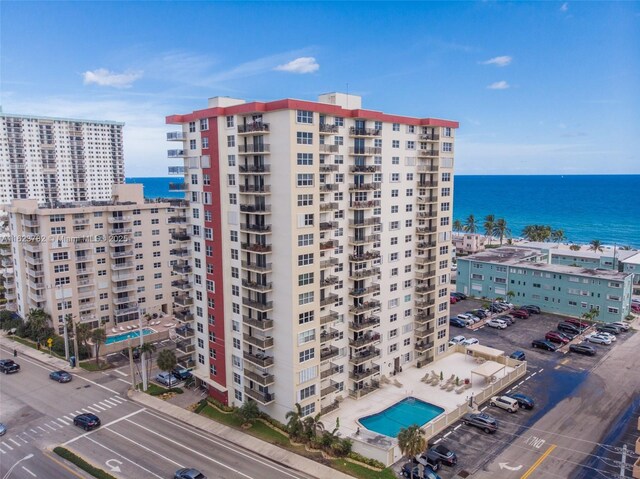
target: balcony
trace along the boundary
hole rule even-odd
[[[136,279],[136,274],[134,273],[126,273],[120,272],[117,274],[112,274],[111,280],[114,282],[127,281],[131,280]],[[88,271],[85,269],[86,270],[82,270],[78,271],[78,275],[83,274],[89,273],[93,273],[93,271]]]
[[[134,251],[132,250],[128,250],[130,251],[114,251],[116,252],[111,251],[109,256],[113,259],[130,257],[134,256]]]
[[[435,300],[433,299],[419,299],[415,300],[415,307],[418,309],[426,309],[435,305]]]
[[[380,200],[370,200],[366,201],[352,201],[349,206],[350,209],[359,210],[371,209],[380,206]]]
[[[424,324],[435,319],[435,315],[432,313],[430,313],[423,311],[420,312],[414,315],[414,320],[415,322],[420,324]]]
[[[243,305],[259,311],[265,312],[273,309],[273,301],[257,301],[243,296]]]
[[[430,211],[417,211],[415,216],[419,219],[427,219],[436,218],[438,214],[438,212],[434,210]]]
[[[380,234],[372,234],[370,235],[364,235],[350,236],[348,240],[350,245],[361,245],[370,244],[380,240]]]
[[[254,382],[263,386],[267,386],[275,382],[275,376],[271,374],[265,372],[261,373],[257,373],[245,368],[243,372],[244,373],[244,377]]]
[[[440,139],[440,135],[436,133],[427,133],[426,134],[422,134],[418,137],[422,140],[431,141],[437,141]]]
[[[23,225],[27,227],[33,228],[37,228],[39,225],[39,220],[37,219],[23,219],[22,222]]]
[[[420,341],[415,344],[415,349],[420,352],[425,352],[433,348],[435,343],[431,342],[425,341]]]
[[[168,224],[184,224],[188,222],[188,218],[186,216],[182,215],[173,215],[168,218]]]
[[[320,317],[320,324],[323,325],[336,321],[340,318],[338,313],[333,311],[329,311],[329,312]]]
[[[350,219],[349,222],[349,226],[352,227],[364,227],[368,226],[377,225],[381,223],[381,218],[379,217],[368,217],[370,218],[356,219],[358,220]]]
[[[438,157],[439,155],[439,150],[435,149],[421,149],[417,151],[417,157]]]
[[[274,358],[263,354],[259,353],[252,354],[248,352],[243,352],[243,356],[244,360],[252,364],[254,364],[262,368],[265,368],[273,365],[274,361]]]
[[[381,351],[376,348],[370,347],[370,348],[357,354],[353,354],[349,359],[349,362],[357,366],[358,365],[379,358],[381,355]]]
[[[187,295],[183,294],[184,295],[177,295],[173,297],[173,302],[178,305],[185,307],[191,306],[193,303],[193,298]]]
[[[339,279],[337,276],[327,276],[320,281],[320,287],[327,287],[338,283]]]
[[[270,173],[270,165],[260,164],[262,165],[239,165],[239,174],[266,174]]]
[[[239,135],[246,134],[262,133],[269,132],[269,124],[260,122],[251,122],[253,123],[248,123],[244,125],[238,125],[237,130]]]
[[[435,285],[418,284],[415,288],[415,292],[422,294],[430,293],[435,291]]]
[[[321,348],[320,357],[321,361],[326,361],[330,359],[338,356],[340,351],[339,348],[333,346],[329,346],[322,349]]]
[[[258,253],[268,253],[272,251],[272,246],[258,243],[241,243],[241,249],[243,250],[250,251]]]
[[[250,224],[244,223],[240,225],[241,232],[251,233],[266,234],[271,232],[271,224]]]
[[[378,382],[372,380],[372,384],[359,389],[349,390],[349,396],[355,399],[359,399],[379,389],[380,387]]]
[[[349,328],[356,332],[376,327],[380,325],[380,318],[376,316],[372,315],[359,321],[349,322]]]
[[[87,311],[95,309],[96,306],[95,302],[91,301],[90,302],[80,303],[79,306],[79,311]]]
[[[173,232],[171,235],[171,239],[175,241],[182,242],[190,241],[190,235],[185,232]]]
[[[321,371],[320,378],[321,376],[321,380],[323,380],[341,372],[341,368],[332,364],[331,364],[330,368],[325,370]]]
[[[181,264],[177,263],[179,264],[174,264],[172,267],[172,271],[178,274],[187,274],[191,273],[192,269],[190,265],[186,264]]]
[[[193,358],[189,357],[183,357],[178,359],[177,364],[179,366],[186,369],[190,369],[194,368],[196,363],[195,362]]]
[[[320,230],[321,231],[325,231],[334,229],[338,227],[338,222],[336,221],[331,221],[327,222],[321,222],[319,226]]]
[[[436,261],[436,257],[434,256],[423,254],[425,255],[416,255],[415,260],[416,258],[416,264],[421,265],[427,265]]]
[[[134,217],[130,216],[110,216],[112,217],[108,217],[108,223],[112,224],[115,223],[119,223],[132,222]],[[74,220],[74,224],[77,221],[85,221],[88,223],[80,223],[83,224],[88,224],[89,220],[85,220]]]
[[[380,301],[374,300],[366,301],[360,304],[350,306],[349,312],[353,314],[362,314],[372,310],[379,309],[381,305]]]
[[[169,185],[169,191],[188,191],[189,188],[187,183],[183,182],[170,182]]]
[[[350,280],[357,280],[364,279],[369,277],[376,276],[380,274],[380,268],[377,267],[364,270],[359,270],[351,272],[349,276]]]
[[[361,156],[382,155],[382,148],[378,147],[349,147],[349,154],[353,156]]]
[[[248,343],[259,348],[260,349],[265,350],[274,347],[274,341],[272,337],[268,337],[262,338],[254,336],[247,334],[243,334],[243,341]]]
[[[271,272],[272,268],[272,263],[258,264],[254,262],[242,261],[241,264],[242,268],[252,271],[263,273]]]
[[[381,165],[353,165],[349,167],[349,173],[362,174],[369,174],[378,173],[382,171]]]
[[[252,318],[247,316],[243,316],[243,324],[262,331],[273,329],[273,325],[274,323],[272,319],[260,319]]]
[[[368,378],[376,374],[380,373],[381,368],[377,365],[371,366],[373,367],[362,370],[358,370],[353,372],[349,374],[349,378],[354,381],[358,382]]]
[[[135,302],[136,300],[136,295],[134,294],[130,296],[129,295],[117,297],[117,296],[113,298],[113,303],[116,305],[126,304],[128,303]],[[88,294],[92,293],[90,290],[89,292],[88,292],[84,294]],[[95,291],[93,291],[93,297],[94,295],[95,297]]]
[[[319,131],[322,133],[338,133],[339,129],[338,125],[324,124],[321,123],[319,126]]]
[[[339,331],[335,330],[332,328],[329,330],[325,330],[321,331],[319,338],[321,346],[327,342],[331,341],[340,337],[340,335]]]
[[[337,409],[339,409],[339,402],[335,399],[332,403],[325,406],[322,406],[320,412],[321,416],[323,416]]]
[[[416,245],[418,249],[424,249],[433,248],[437,246],[437,243],[435,242],[420,241]]]
[[[40,241],[34,238],[34,240],[23,243],[23,246],[24,250],[32,253],[36,253],[41,251],[41,248]]]
[[[380,291],[380,285],[375,283],[365,288],[354,288],[349,290],[349,295],[354,298],[365,296],[365,295],[375,293]]]
[[[170,250],[170,254],[174,256],[180,257],[184,257],[192,255],[191,254],[191,250],[186,248],[176,248]]]
[[[335,164],[320,164],[319,167],[320,172],[323,173],[330,172],[334,172],[339,170],[339,165]]]
[[[380,250],[372,250],[359,254],[349,254],[349,261],[354,262],[364,262],[376,259],[380,257]]]
[[[322,144],[321,145],[320,143],[319,148],[320,153],[336,153],[340,150],[338,145]]]
[[[171,286],[176,289],[183,291],[187,291],[191,290],[193,286],[191,282],[184,280],[176,280],[171,282]]]
[[[429,234],[436,233],[437,231],[437,226],[420,226],[416,228],[416,232],[419,234]]]
[[[175,328],[176,333],[179,338],[183,338],[186,339],[194,337],[195,333],[195,330],[189,326],[183,326]]]
[[[270,152],[270,144],[248,144],[246,145],[238,145],[238,154],[262,154]]]
[[[130,292],[138,290],[137,289],[137,285],[135,284],[127,284],[129,285],[114,287],[112,288],[112,292],[115,294],[126,292]]]
[[[363,128],[349,127],[349,136],[355,136],[374,137],[381,136],[382,132],[382,129],[367,128]]]
[[[320,261],[320,268],[323,269],[331,267],[339,264],[339,259],[334,257],[333,257]]]
[[[430,196],[418,196],[416,200],[418,204],[430,204],[437,203],[438,199],[437,195],[434,195]]]
[[[328,395],[339,390],[336,384],[332,384],[322,389],[321,390],[321,397],[327,396]]]
[[[90,224],[90,219],[86,218],[76,218],[73,220],[73,224],[76,225],[81,226]]]
[[[330,241],[321,242],[319,246],[321,251],[322,250],[327,250],[335,248],[339,245],[337,240],[328,240]]]
[[[176,353],[184,355],[188,355],[193,353],[194,351],[195,353],[195,345],[193,344],[188,340],[185,340],[181,341],[177,341],[176,344]]]
[[[267,392],[260,392],[256,390],[251,389],[245,386],[244,390],[246,395],[263,405],[268,405],[275,401],[275,394]]]
[[[320,305],[323,306],[331,305],[335,303],[335,302],[339,300],[339,296],[336,294],[329,294],[320,300]]]
[[[168,158],[182,158],[186,156],[185,153],[186,152],[182,149],[172,149],[167,151],[167,154]]]
[[[381,336],[377,332],[372,334],[365,334],[358,338],[349,340],[349,345],[355,348],[359,348],[372,345],[376,343],[380,342]]]
[[[265,214],[269,214],[271,211],[271,205],[262,205],[244,204],[240,204],[240,210],[242,213]]]
[[[174,132],[167,132],[166,137],[167,137],[167,141],[183,141],[187,139],[187,135],[181,131],[176,131]]]
[[[421,280],[429,279],[435,277],[436,271],[435,269],[426,269],[424,270],[416,270],[415,275],[416,279]]]
[[[243,287],[256,291],[263,292],[267,292],[272,290],[272,284],[271,282],[262,284],[263,283],[259,283],[243,279],[242,282]]]
[[[323,212],[329,211],[336,210],[339,208],[339,204],[336,202],[329,202],[325,203],[321,203],[320,206],[320,211]]]
[[[240,185],[239,188],[240,193],[251,194],[270,194],[270,185]]]
[[[122,227],[120,228],[113,228],[109,230],[109,233],[113,235],[131,234],[132,232],[132,228],[126,228]]]
[[[183,323],[188,323],[192,321],[193,321],[194,317],[192,313],[188,311],[179,311],[173,313],[174,318],[179,321]]]
[[[433,173],[438,172],[439,168],[437,165],[418,165],[416,169],[418,173]]]
[[[428,326],[422,326],[418,328],[413,329],[415,330],[414,331],[416,338],[422,339],[434,333],[435,329]]]
[[[319,189],[322,192],[338,191],[338,184],[326,183],[324,184],[320,184]]]
[[[438,187],[438,181],[434,180],[432,181],[419,181],[417,185],[420,188],[434,188]]]
[[[381,189],[381,183],[375,182],[370,182],[368,183],[363,183],[349,184],[349,191],[370,191],[377,190]]]

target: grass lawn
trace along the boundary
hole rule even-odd
[[[11,335],[13,336],[8,336],[8,338],[19,343],[29,347],[33,349],[37,350],[37,346],[35,342],[28,339],[19,337],[15,335]],[[49,353],[49,349],[45,346],[41,346],[40,351],[44,353]],[[64,356],[61,356],[52,351],[51,353],[52,355],[61,359],[65,359]]]
[[[391,468],[387,468],[379,472],[367,468],[344,460],[345,459],[333,459],[331,462],[332,467],[345,473],[361,479],[397,479]]]
[[[79,367],[88,371],[101,371],[109,369],[112,367],[110,363],[106,362],[101,362],[98,364],[96,364],[95,360],[88,360],[79,363]]]
[[[154,396],[158,396],[162,394],[170,392],[174,392],[181,395],[184,391],[180,388],[176,387],[169,389],[162,387],[149,381],[148,386],[146,393]],[[138,383],[136,387],[142,390],[142,383]]]

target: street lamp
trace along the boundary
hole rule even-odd
[[[70,355],[69,348],[68,335],[67,314],[63,318],[63,331],[65,351],[65,358],[68,362]],[[63,288],[63,284],[54,284],[45,286],[46,289],[50,289],[55,288],[59,289],[63,306],[63,311],[65,308],[65,300],[66,298],[65,293],[65,289]]]
[[[139,329],[139,334],[141,353],[141,366],[143,391],[146,391],[148,388],[148,382],[146,366],[146,353],[143,347],[144,343],[143,334],[142,317],[139,305],[137,311],[138,315]]]

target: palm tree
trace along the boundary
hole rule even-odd
[[[618,249],[625,251],[629,251],[633,249],[630,245],[624,245],[626,246],[622,246]]]
[[[92,331],[90,336],[95,346],[96,364],[99,364],[99,351],[101,344],[105,342],[106,338],[106,331],[102,328],[97,328]]]
[[[581,246],[577,244],[573,244],[568,248],[572,251],[579,251],[581,248]]]
[[[90,337],[91,333],[91,329],[89,324],[80,322],[76,326],[77,342],[79,345],[78,349],[81,350],[80,345],[85,351],[87,348],[87,342]],[[76,351],[76,355],[78,362],[80,359],[80,351]]]
[[[49,326],[49,323],[51,319],[50,315],[41,309],[31,309],[27,316],[27,333],[30,338],[36,341],[40,341],[44,339],[48,333],[46,330]]]
[[[503,243],[504,236],[509,236],[511,233],[510,229],[508,228],[506,220],[504,218],[500,218],[495,221],[493,228],[492,234],[496,236],[500,239],[500,245],[504,244]]]
[[[522,232],[522,236],[529,241],[536,242],[543,242],[548,240],[551,234],[551,227],[547,225],[528,225],[523,228]]]
[[[157,359],[157,364],[158,368],[162,371],[170,371],[175,368],[177,364],[177,360],[174,351],[166,349],[159,352]],[[144,388],[147,385],[143,385]]]
[[[561,242],[566,238],[562,229],[556,229],[558,230],[553,230],[551,233],[551,240],[554,242],[559,243]]]
[[[470,233],[476,233],[478,228],[476,221],[476,220],[473,214],[470,214],[467,218],[464,225],[463,230]]]
[[[151,373],[152,365],[152,358],[153,354],[157,349],[156,345],[152,343],[145,342],[140,348],[141,357],[142,355],[145,359],[141,362],[144,363],[146,360],[147,372],[147,377],[150,377]],[[148,361],[146,356],[147,352],[149,354]]]
[[[603,251],[603,247],[601,241],[596,239],[597,240],[592,240],[590,243],[589,250],[591,250],[597,252],[601,252]]]
[[[454,232],[462,232],[464,228],[462,223],[459,219],[455,219],[452,224],[452,228]]]
[[[314,416],[309,416],[304,419],[303,423],[304,433],[306,437],[310,440],[316,438],[318,433],[324,431],[324,424],[320,420],[321,414],[319,413]]]
[[[400,429],[397,436],[398,443],[401,453],[409,458],[412,458],[423,451],[426,446],[426,441],[418,425],[415,424],[405,428]]]
[[[301,438],[303,435],[303,431],[304,429],[302,419],[303,416],[301,407],[299,403],[295,403],[296,410],[287,412],[285,417],[288,421],[286,426],[288,432],[292,438],[297,439]]]
[[[510,303],[512,300],[514,296],[515,298],[516,294],[512,291],[511,290],[507,292],[506,295]]]
[[[250,424],[248,425],[253,425],[254,421],[260,416],[260,411],[255,401],[248,399],[238,410],[237,408],[236,414],[241,420],[243,425]]]
[[[491,244],[491,240],[494,233],[495,221],[495,216],[491,214],[486,216],[484,222],[483,226],[485,230],[485,236],[489,238],[489,244]]]

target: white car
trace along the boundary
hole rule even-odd
[[[627,331],[630,329],[630,325],[628,323],[624,322],[620,321],[622,322],[614,322],[610,324],[614,324],[612,325],[617,326],[622,329],[622,330]]]
[[[459,335],[450,339],[450,343],[457,344],[462,342],[466,340],[466,337],[461,335]]]
[[[506,301],[499,301],[498,303],[508,307],[508,308],[512,308],[515,306],[511,303]]]
[[[477,323],[481,321],[481,318],[477,317],[479,316],[471,315],[470,313],[469,318],[473,323]]]
[[[472,325],[476,322],[471,318],[471,315],[465,314],[460,314],[456,317],[459,319],[463,321],[464,321],[467,326]]]
[[[614,342],[618,339],[617,338],[614,334],[606,332],[595,332],[597,333],[594,333],[607,338],[612,342]],[[594,334],[593,332],[592,334]]]
[[[494,319],[489,320],[486,324],[491,327],[501,329],[506,329],[508,325],[505,321],[498,319],[494,318]]]
[[[507,396],[495,396],[490,399],[490,405],[495,407],[499,407],[506,410],[511,413],[515,413],[519,408],[519,404],[517,400]]]
[[[608,338],[604,336],[602,336],[598,334],[591,334],[587,336],[586,335],[585,339],[592,343],[610,345],[612,341]]]
[[[461,344],[465,346],[469,346],[474,344],[478,344],[479,342],[480,341],[476,338],[468,338],[470,339],[466,339],[459,344]]]

